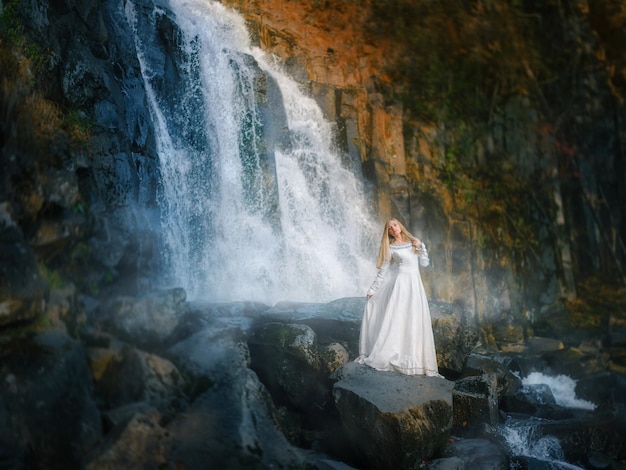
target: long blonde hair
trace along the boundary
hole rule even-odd
[[[384,229],[379,250],[377,262],[377,268],[380,268],[384,263],[390,259],[390,245],[392,240],[396,240],[389,232],[389,224],[393,221],[397,222],[400,227],[401,231],[401,237],[407,240],[412,243],[416,239],[404,226],[401,222],[394,218],[390,218],[386,223]]]

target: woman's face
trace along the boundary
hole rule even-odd
[[[398,239],[401,233],[401,228],[399,223],[395,220],[390,220],[388,223],[388,232],[394,239]]]

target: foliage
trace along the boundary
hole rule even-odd
[[[42,67],[44,55],[39,47],[25,36],[23,24],[19,12],[22,2],[18,0],[6,2],[0,16],[0,133],[3,137],[3,143],[6,147],[39,160],[46,160],[49,156],[49,148],[56,142],[69,136],[70,146],[83,150],[90,137],[91,123],[74,110],[63,111],[58,105],[44,96],[46,74]]]
[[[12,42],[19,42],[23,36],[23,25],[19,17],[19,7],[21,2],[18,0],[13,0],[5,3],[0,14],[0,28],[5,38]]]
[[[40,48],[27,38],[19,9],[26,6],[26,2],[19,0],[4,2],[0,19],[0,160],[3,170],[0,180],[0,194],[5,194],[14,205],[16,214],[24,232],[30,234],[37,225],[38,212],[49,208],[45,201],[28,205],[28,201],[42,198],[40,188],[47,175],[59,168],[72,171],[72,160],[77,154],[86,152],[91,136],[91,122],[82,114],[75,110],[67,110],[46,96],[50,74],[45,66]],[[40,270],[53,289],[63,287],[68,271],[58,266],[53,267],[40,264]],[[73,210],[85,216],[88,212],[84,201],[77,201]]]
[[[54,322],[48,317],[44,315],[40,315],[32,321],[14,325],[4,330],[4,334],[13,339],[24,338],[28,338],[54,328]],[[11,347],[10,345],[4,344],[3,348]]]
[[[536,74],[542,67],[534,40],[534,29],[538,26],[536,17],[526,14],[520,2],[496,2],[488,0],[448,0],[439,2],[403,0],[381,0],[372,3],[372,21],[374,34],[391,38],[401,49],[401,59],[394,72],[394,82],[407,82],[406,92],[402,98],[406,107],[420,119],[433,122],[449,120],[483,122],[488,120],[496,99],[513,94],[529,94]]]
[[[576,346],[584,337],[597,339],[603,337],[610,328],[610,323],[622,324],[626,319],[626,289],[623,285],[609,284],[605,281],[595,278],[588,278],[583,282],[579,282],[576,287],[578,295],[576,299],[565,302],[564,308],[554,311],[548,316],[535,323],[534,328],[536,334],[541,335],[565,338],[574,338]]]
[[[39,269],[43,276],[49,284],[50,288],[55,289],[59,289],[64,287],[65,282],[61,275],[57,270],[53,270],[42,264],[40,264]]]
[[[606,322],[613,318],[621,321],[626,320],[626,288],[622,285],[611,285],[597,279],[590,278],[577,286],[578,294],[578,298],[572,301],[567,302],[566,306],[568,314],[568,320],[572,328],[591,328],[606,327]]]

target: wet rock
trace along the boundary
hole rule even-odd
[[[324,348],[320,353],[321,358],[325,372],[331,373],[339,367],[345,364],[349,361],[349,354],[345,348],[339,343],[332,343]]]
[[[520,413],[534,415],[540,407],[547,404],[556,404],[555,399],[549,386],[544,384],[534,384],[525,386],[519,389],[515,394],[504,397],[501,401],[501,408],[506,411],[516,413]]]
[[[458,373],[462,371],[467,356],[476,348],[478,340],[478,330],[475,325],[471,314],[457,306],[440,302],[429,302],[438,361],[439,369],[447,369]]]
[[[153,292],[137,298],[128,296],[118,297],[102,307],[105,314],[110,318],[111,330],[122,338],[134,344],[149,347],[155,347],[163,343],[175,330],[182,315],[187,311],[186,294],[184,290],[180,288]]]
[[[575,390],[577,396],[584,400],[590,401],[595,404],[600,404],[606,401],[611,400],[615,397],[625,397],[621,399],[626,401],[626,381],[620,378],[619,374],[606,371],[586,376],[577,380]]]
[[[299,409],[308,409],[315,403],[321,403],[330,391],[322,388],[321,362],[318,353],[315,333],[309,326],[302,324],[288,324],[272,322],[263,325],[254,331],[248,340],[252,360],[251,367],[277,400]]]
[[[598,351],[585,352],[577,348],[565,348],[560,350],[546,353],[542,356],[554,374],[563,374],[575,379],[600,372],[607,369],[609,364],[609,358],[608,354]]]
[[[444,458],[436,459],[432,460],[425,465],[424,468],[430,470],[466,470],[465,463],[460,458],[456,457],[450,457],[448,458]]]
[[[11,338],[3,337],[0,349],[0,404],[6,413],[5,425],[11,430],[9,442],[17,456],[24,455],[23,468],[80,468],[79,464],[85,450],[95,445],[102,433],[100,414],[92,397],[92,381],[82,345],[62,332],[54,330],[26,338]]]
[[[209,330],[203,330],[170,348],[168,354],[195,385],[194,401],[184,413],[177,416],[168,427],[174,442],[174,449],[171,459],[187,469],[224,468],[299,468],[304,461],[301,451],[288,443],[285,437],[276,427],[273,416],[274,410],[271,398],[253,371],[247,368],[249,361],[249,353],[241,335],[235,331],[213,333]]]
[[[77,290],[75,284],[69,283],[61,287],[50,289],[49,298],[48,302],[46,306],[45,315],[50,322],[51,326],[63,329],[73,336],[77,334],[78,330],[86,324],[86,318],[79,305],[77,298]]]
[[[351,362],[336,370],[337,381],[333,389],[333,397],[341,419],[351,443],[361,457],[360,465],[364,468],[393,469],[412,468],[424,460],[432,458],[442,451],[450,435],[453,417],[452,382],[440,378],[420,376],[405,376],[397,373],[377,371],[366,366]]]
[[[484,439],[464,439],[457,440],[448,445],[445,452],[445,457],[457,457],[463,461],[465,469],[498,470],[509,470],[507,453],[500,448],[500,447],[489,441]]]
[[[162,469],[175,469],[174,463],[168,461],[168,454],[171,448],[171,439],[167,430],[160,426],[158,414],[149,412],[143,413],[138,412],[125,422],[119,425],[107,436],[106,440],[86,457],[86,463],[83,468],[87,470],[114,470],[123,468]]]
[[[2,202],[0,205],[0,243],[13,243],[23,241],[23,233],[21,229],[15,221],[13,217],[10,203],[6,202]]]
[[[626,347],[626,319],[622,318],[617,315],[611,315],[609,319],[609,323],[608,325],[609,329],[608,333],[610,338],[610,344],[614,347]]]
[[[106,433],[116,432],[114,431],[126,423],[136,415],[142,415],[149,416],[156,423],[160,424],[164,421],[164,417],[160,414],[158,410],[148,403],[144,401],[140,402],[135,402],[123,405],[113,409],[105,410],[102,413],[105,432]]]
[[[40,218],[38,225],[37,231],[30,243],[34,250],[38,258],[45,262],[49,262],[64,256],[72,250],[72,244],[82,232],[85,221],[83,216],[68,210],[59,210]]]
[[[0,243],[0,326],[31,320],[42,314],[45,308],[48,291],[48,284],[40,273],[32,249],[24,243],[14,243],[8,244]]]
[[[480,376],[468,377],[455,381],[453,394],[454,426],[455,430],[458,429],[469,428],[484,423],[494,425],[498,423],[498,406],[497,379],[495,374],[484,374]]]
[[[463,376],[481,375],[487,373],[494,374],[497,380],[498,395],[503,396],[513,394],[521,387],[521,379],[510,371],[510,362],[507,358],[499,356],[491,357],[479,354],[473,353],[467,357],[463,370]]]
[[[334,343],[341,344],[354,358],[358,353],[358,342],[362,317],[366,301],[365,297],[359,298],[349,297],[336,300],[325,304],[313,303],[281,302],[264,312],[263,316],[269,321],[279,321],[285,323],[302,323],[311,327],[316,333],[318,344],[327,345]]]
[[[169,361],[156,355],[147,353],[126,345],[117,350],[90,349],[89,353],[95,382],[95,390],[105,409],[109,409],[135,402],[144,402],[159,410],[165,417],[171,417],[181,406],[186,400],[184,393],[186,386],[185,380],[175,366]]]

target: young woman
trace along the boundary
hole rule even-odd
[[[428,304],[420,273],[419,266],[428,266],[429,262],[428,253],[424,244],[408,232],[404,226],[396,219],[390,219],[385,226],[379,251],[377,264],[378,272],[375,279],[367,293],[367,302],[364,313],[360,336],[359,355],[356,361],[379,370],[394,370],[407,375],[439,376],[430,313]]]

